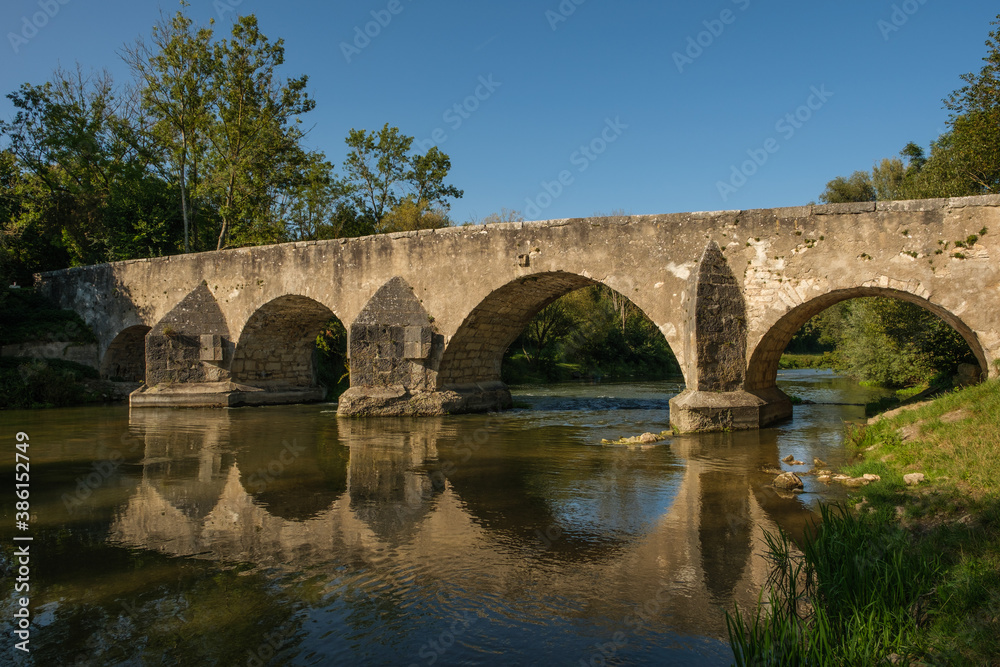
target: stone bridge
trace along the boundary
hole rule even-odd
[[[321,400],[325,393],[314,375],[314,340],[333,315],[348,328],[351,386],[338,403],[341,414],[437,414],[500,409],[512,402],[499,374],[504,351],[539,310],[564,294],[589,285],[604,284],[628,298],[657,325],[679,361],[688,389],[671,401],[671,422],[681,430],[757,428],[791,416],[791,404],[775,383],[779,358],[792,336],[809,318],[843,299],[885,295],[918,304],[944,319],[964,337],[977,357],[983,377],[1000,375],[1000,196],[981,197],[511,223],[417,231],[353,239],[293,243],[124,262],[39,274],[36,285],[63,307],[77,311],[98,335],[102,375],[145,382],[131,397],[131,405],[233,406]]]

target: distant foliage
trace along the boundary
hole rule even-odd
[[[855,300],[846,319],[840,347],[842,363],[847,371],[863,381],[886,387],[904,387],[930,382],[937,375],[953,376],[961,363],[977,363],[966,342],[952,327],[925,309],[910,303],[888,298],[868,298]]]
[[[917,305],[892,298],[869,297],[841,302],[811,319],[793,338],[786,351],[793,354],[830,353],[838,369],[872,385],[897,388],[925,384],[955,375],[959,364],[965,363],[974,364],[978,363],[967,343],[958,332],[934,314]]]
[[[648,317],[624,296],[605,286],[590,286],[561,297],[540,311],[506,352],[505,367],[508,380],[515,381],[521,378],[512,377],[507,367],[519,360],[526,361],[530,375],[551,380],[564,379],[559,365],[573,367],[579,375],[585,377],[624,376],[658,378],[679,373],[679,366],[663,335]]]
[[[317,379],[319,384],[326,387],[328,392],[327,399],[331,400],[335,399],[349,387],[349,369],[347,355],[347,331],[339,319],[333,318],[326,325],[317,337],[316,344],[317,366]]]

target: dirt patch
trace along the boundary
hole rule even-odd
[[[967,410],[963,408],[945,414],[940,417],[940,421],[944,423],[954,423],[965,420],[971,416],[971,413]]]

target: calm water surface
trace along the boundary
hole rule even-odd
[[[757,432],[680,436],[646,449],[602,446],[601,439],[668,429],[668,400],[681,386],[672,382],[515,387],[515,401],[526,407],[501,414],[413,419],[338,419],[331,405],[221,410],[141,410],[115,407],[0,413],[8,453],[3,456],[1,659],[37,665],[367,665],[504,665],[730,664],[723,612],[735,604],[752,605],[767,575],[759,540],[762,529],[800,531],[820,499],[833,499],[836,491],[807,478],[805,495],[781,498],[768,485],[773,476],[761,471],[790,453],[803,462],[818,457],[835,466],[843,461],[842,422],[863,417],[862,403],[877,393],[826,371],[783,371],[778,380],[786,392],[819,404],[796,406],[793,422]],[[14,654],[11,620],[14,609],[13,434],[21,429],[31,436],[31,608],[34,615],[29,657]]]

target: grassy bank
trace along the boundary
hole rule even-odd
[[[770,605],[731,617],[731,637],[738,664],[1000,664],[1000,419],[1000,383],[994,381],[959,391],[848,433],[855,460],[844,472],[853,476],[876,474],[882,479],[856,491],[848,507],[825,508],[822,521],[798,549],[783,535],[769,537],[773,571]],[[925,482],[907,486],[903,475],[923,473]]]

